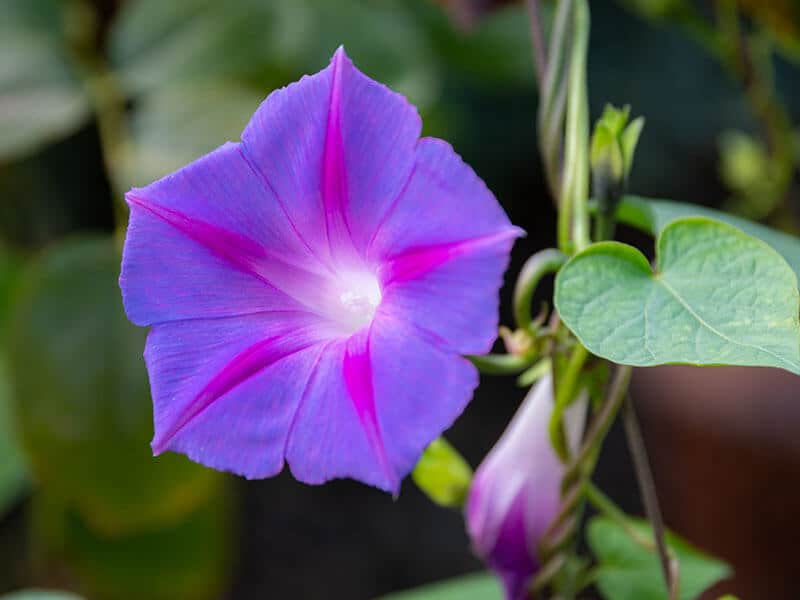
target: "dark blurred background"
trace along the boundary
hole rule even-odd
[[[529,232],[514,250],[509,283],[527,255],[554,242],[554,211],[544,183],[535,142],[537,98],[524,6],[485,0],[230,0],[0,0],[0,532],[0,592],[36,584],[76,590],[93,599],[331,598],[364,599],[481,568],[470,553],[461,515],[434,506],[407,480],[398,499],[348,480],[319,487],[302,486],[287,475],[253,483],[207,470],[177,456],[150,457],[151,407],[142,354],[145,334],[124,319],[117,285],[119,236],[126,221],[120,193],[168,173],[229,139],[234,139],[268,91],[323,68],[339,43],[365,73],[406,94],[422,113],[425,134],[446,138],[486,181],[516,223]],[[797,26],[800,9],[795,1],[597,0],[591,3],[590,96],[593,119],[607,102],[632,105],[632,114],[647,117],[630,184],[632,192],[722,207],[798,233],[797,136],[791,124],[800,121]],[[732,563],[737,577],[718,588],[747,598],[800,599],[794,559],[800,534],[800,402],[797,377],[773,370],[671,367],[637,371],[633,390],[644,424],[668,526]],[[447,436],[475,466],[491,448],[524,394],[510,379],[485,378],[471,405]],[[614,429],[600,463],[598,481],[627,511],[642,512],[623,437]],[[651,253],[650,240],[623,229],[621,237]],[[508,284],[503,292],[504,322],[510,322]]]

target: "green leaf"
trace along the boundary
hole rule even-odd
[[[125,155],[120,176],[126,187],[143,186],[174,171],[219,146],[228,140],[238,140],[250,117],[263,99],[263,95],[242,85],[227,81],[206,81],[169,85],[145,96],[141,101],[131,120],[130,131],[134,143]]]
[[[16,424],[12,414],[10,393],[5,355],[0,352],[0,518],[16,502],[27,488],[29,483],[27,466],[19,446],[16,430]]]
[[[88,98],[67,56],[67,51],[60,29],[62,3],[49,0],[31,0],[25,3],[15,0],[10,2],[9,13],[3,4],[3,17],[0,21],[0,106],[4,107],[0,113],[0,162],[34,151],[46,144],[72,132],[85,122],[89,114]]]
[[[670,223],[678,219],[693,216],[703,216],[733,225],[746,233],[767,243],[781,254],[800,278],[800,238],[767,227],[723,212],[692,204],[650,199],[634,196],[625,196],[618,209],[617,218],[622,222],[641,229],[657,236]]]
[[[657,242],[657,269],[653,274],[647,260],[637,249],[617,242],[598,243],[575,256],[560,270],[556,281],[555,304],[563,321],[592,353],[617,363],[642,366],[676,363],[703,365],[722,364],[779,367],[800,374],[800,301],[795,274],[778,253],[765,243],[729,225],[700,216],[674,221],[664,228]]]
[[[258,0],[232,0],[223,4],[212,0],[184,0],[180,2],[163,2],[159,0],[138,0],[124,5],[111,31],[109,50],[111,64],[118,72],[126,91],[136,94],[172,83],[234,76],[255,77],[268,59],[273,63],[290,62],[302,51],[307,35],[303,30],[308,21],[307,8],[300,2],[281,0],[266,3]]]
[[[587,531],[587,541],[599,564],[595,571],[597,586],[605,598],[612,600],[669,600],[663,579],[659,558],[652,548],[645,548],[632,538],[621,525],[605,517],[595,517],[590,521]],[[679,563],[679,600],[693,600],[713,584],[731,575],[731,568],[721,561],[703,553],[675,534],[667,532],[666,539],[669,549]],[[630,527],[638,534],[638,538],[653,542],[653,536],[649,524],[641,519],[630,519]]]
[[[212,0],[184,0],[180,2],[164,2],[160,0],[140,0],[125,4],[111,32],[109,52],[112,64],[127,91],[136,95],[172,84],[224,79],[232,79],[253,84],[265,96],[267,91],[296,79],[298,73],[313,73],[325,67],[337,46],[344,44],[349,54],[366,73],[409,96],[417,104],[433,105],[439,86],[436,56],[430,48],[417,14],[404,1],[392,0],[372,4],[367,11],[358,0],[273,0],[230,0],[223,3]]]
[[[194,464],[181,455],[168,454],[154,459],[148,443],[152,435],[152,413],[148,382],[142,355],[146,332],[130,324],[124,315],[118,284],[120,255],[112,239],[77,239],[54,245],[26,268],[20,279],[11,313],[9,362],[15,408],[20,420],[20,436],[36,481],[66,506],[77,510],[93,529],[105,535],[119,535],[174,522],[208,499],[219,487],[222,475]]]
[[[17,258],[0,247],[0,516],[4,515],[7,510],[17,501],[28,486],[28,470],[17,439],[16,425],[11,406],[11,394],[6,354],[8,350],[5,338],[5,330],[8,319],[8,302],[18,270]]]
[[[472,477],[472,469],[455,448],[444,439],[440,437],[432,442],[424,452],[414,469],[412,473],[413,480],[421,490],[435,502],[445,507],[461,507],[465,501]]]
[[[210,600],[222,597],[230,565],[231,538],[232,526],[227,497],[219,495],[177,522],[166,527],[129,535],[108,537],[95,533],[86,522],[76,515],[67,515],[64,554],[86,588],[88,597],[112,600],[138,600],[144,598],[151,600]]]
[[[28,589],[14,592],[0,596],[0,600],[82,600],[79,596],[68,592],[39,589]]]
[[[493,575],[481,573],[464,576],[402,592],[392,594],[382,597],[381,600],[500,600],[504,597],[500,584]]]

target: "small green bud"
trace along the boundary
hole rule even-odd
[[[448,443],[444,438],[440,437],[432,442],[425,451],[412,472],[412,477],[417,486],[434,502],[445,507],[462,508],[472,479],[472,470],[469,465],[453,446]]]
[[[609,218],[614,212],[626,185],[627,179],[631,170],[635,151],[645,121],[641,116],[629,122],[630,107],[616,108],[607,104],[603,113],[596,123],[591,141],[590,160],[592,171],[593,193],[598,202],[598,209],[604,223],[613,230],[612,222]],[[597,233],[602,240],[610,236],[613,231],[601,231]]]
[[[640,116],[629,123],[630,106],[626,106],[619,110],[611,105],[606,105],[602,115],[596,124],[592,138],[590,159],[594,172],[604,171],[616,181],[621,183],[626,179],[630,172],[637,143],[644,125],[644,119]]]

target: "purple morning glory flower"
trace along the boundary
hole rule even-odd
[[[131,211],[120,280],[125,309],[133,323],[152,326],[145,351],[154,405],[154,453],[173,450],[211,467],[258,479],[280,473],[286,460],[295,478],[310,484],[347,476],[395,493],[425,447],[460,415],[478,382],[476,371],[462,355],[489,351],[497,330],[498,292],[514,239],[520,235],[483,183],[443,140],[420,137],[421,122],[414,108],[402,97],[359,72],[340,48],[326,69],[272,93],[256,111],[238,143],[228,143],[173,174],[126,195]]]
[[[477,470],[471,485],[466,508],[467,529],[475,552],[491,567],[502,580],[508,600],[525,600],[529,583],[540,567],[536,549],[560,508],[560,491],[564,467],[550,444],[548,427],[554,404],[552,377],[549,373],[533,387],[502,436]],[[573,448],[579,442],[584,426],[587,398],[584,393],[567,411],[564,418],[569,443]]]

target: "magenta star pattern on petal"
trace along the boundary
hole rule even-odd
[[[311,484],[347,476],[395,493],[425,447],[460,415],[478,383],[477,372],[462,355],[489,351],[497,330],[498,292],[514,239],[520,235],[484,184],[444,141],[420,137],[421,123],[414,107],[402,97],[359,72],[340,48],[326,69],[272,93],[257,110],[238,143],[228,143],[169,176],[126,195],[131,212],[119,281],[127,314],[134,323],[152,326],[145,352],[154,405],[154,453],[173,450],[211,467],[258,479],[280,473],[286,460],[295,478]]]

